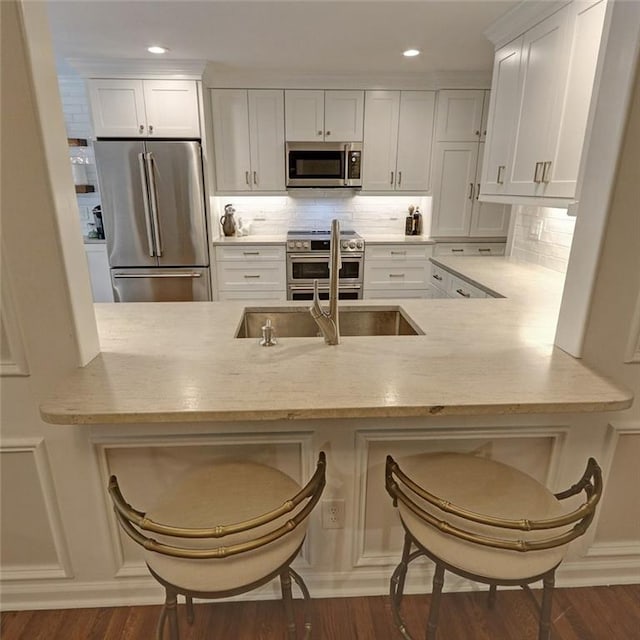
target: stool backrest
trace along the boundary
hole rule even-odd
[[[326,459],[324,452],[320,452],[315,472],[306,485],[297,493],[277,508],[240,522],[203,528],[179,527],[156,522],[146,517],[145,513],[134,508],[126,502],[120,490],[116,476],[111,476],[108,487],[118,522],[129,537],[146,549],[161,554],[180,558],[201,559],[225,558],[257,549],[277,540],[288,534],[305,521],[319,500],[325,485]],[[261,528],[254,538],[226,546],[218,546],[210,548],[199,548],[183,547],[158,541],[143,534],[142,530],[166,536],[184,539],[220,539],[230,535],[251,531]],[[293,514],[289,519],[282,521],[287,514]],[[274,525],[273,529],[268,529],[268,525]]]
[[[595,514],[595,509],[601,497],[603,489],[601,470],[596,461],[590,458],[582,478],[568,489],[554,495],[559,501],[585,492],[585,500],[578,508],[557,517],[542,519],[507,519],[474,512],[456,505],[449,501],[433,494],[416,483],[401,470],[398,464],[391,456],[387,456],[385,471],[385,485],[395,507],[400,502],[416,516],[442,532],[473,543],[495,548],[522,551],[530,551],[548,549],[564,545],[585,533]],[[549,530],[551,534],[546,537],[538,537],[533,540],[516,539],[499,536],[500,530],[523,531]],[[446,513],[462,520],[492,528],[493,535],[466,530],[459,524],[452,524],[446,520]],[[432,511],[426,510],[419,501],[435,507]]]

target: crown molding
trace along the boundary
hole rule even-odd
[[[498,49],[531,28],[566,5],[570,3],[570,0],[524,0],[508,11],[485,30],[484,34]]]
[[[298,89],[374,89],[435,90],[447,88],[489,89],[491,85],[491,71],[466,72],[398,73],[356,73],[330,74],[295,72],[283,70],[263,70],[230,68],[210,63],[203,74],[203,85],[208,88]]]
[[[116,77],[123,78],[140,78],[141,76],[160,79],[184,79],[201,80],[206,66],[206,62],[197,60],[164,60],[130,59],[67,58],[65,62],[84,78]]]

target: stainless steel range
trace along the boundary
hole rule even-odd
[[[313,280],[319,280],[320,299],[329,299],[330,230],[294,230],[287,233],[287,299],[292,300],[313,300]],[[363,283],[364,239],[353,230],[345,230],[340,232],[341,261],[342,265],[339,272],[339,299],[362,299]]]

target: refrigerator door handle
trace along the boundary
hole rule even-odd
[[[121,273],[114,273],[113,275],[114,279],[134,279],[163,278],[198,278],[202,277],[202,274],[197,272],[181,272],[179,273],[154,273],[152,274],[148,273],[144,274],[136,273],[129,274]]]
[[[155,167],[155,161],[151,152],[145,154],[147,161],[148,175],[150,183],[150,189],[149,189],[151,205],[151,211],[153,218],[153,224],[155,243],[156,255],[161,258],[162,254],[162,247],[159,228],[159,223],[157,197]]]
[[[151,223],[148,191],[147,175],[145,163],[144,153],[138,153],[138,157],[140,172],[145,217],[145,222],[149,252],[150,258],[155,256],[153,240],[151,227]]]

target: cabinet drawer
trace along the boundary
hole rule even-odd
[[[373,261],[365,264],[364,276],[365,288],[370,289],[412,289],[425,288],[427,285],[428,262],[412,261],[405,261],[395,264],[389,261]]]
[[[433,249],[433,245],[408,245],[404,244],[390,245],[367,245],[365,252],[365,260],[418,260],[422,259],[426,260],[432,255]]]
[[[433,254],[435,256],[449,255],[454,256],[504,256],[506,243],[436,243]]]
[[[228,261],[217,263],[218,287],[220,291],[256,291],[267,290],[271,291],[278,290],[284,291],[286,287],[285,282],[285,261],[267,261],[256,264],[246,264],[238,262]]]
[[[440,290],[446,294],[450,291],[450,282],[452,277],[449,272],[434,264],[431,264],[431,270],[430,285]]]
[[[455,298],[465,298],[469,299],[474,298],[484,298],[489,297],[485,291],[455,276],[450,275],[449,290],[451,296]]]
[[[285,254],[285,247],[283,243],[282,245],[254,245],[232,246],[216,246],[215,251],[216,261],[240,261],[244,262],[255,261],[270,261],[281,260],[284,266]]]

